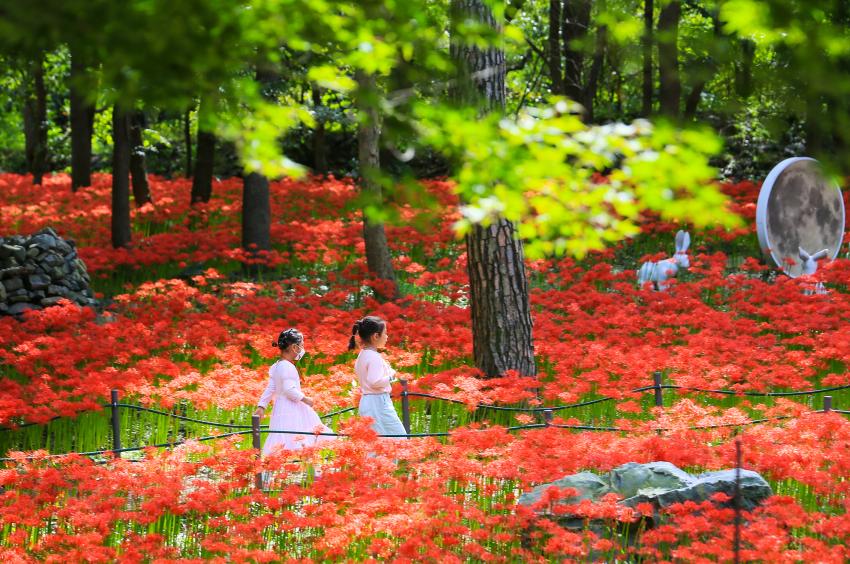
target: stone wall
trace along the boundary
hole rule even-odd
[[[63,297],[84,306],[92,306],[96,304],[90,289],[90,279],[83,261],[78,257],[74,242],[62,240],[49,226],[30,236],[19,236],[0,237],[0,315],[18,315],[27,310],[55,306]]]

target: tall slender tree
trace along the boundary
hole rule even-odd
[[[251,172],[244,176],[243,183],[242,230],[242,247],[251,257],[257,257],[261,252],[271,250],[271,237],[270,232],[271,216],[269,182],[268,178],[259,172]],[[261,86],[264,96],[268,99],[274,99],[271,83],[275,81],[277,76],[270,72],[257,71],[256,79]],[[262,268],[257,265],[246,264],[246,271],[257,273]]]
[[[87,80],[87,66],[79,53],[71,52],[70,93],[71,159],[71,185],[72,191],[91,185],[92,140],[95,108],[86,95],[86,89],[80,84]]]
[[[366,103],[364,99],[376,96],[378,86],[374,75],[359,71],[355,73],[358,86],[358,104],[361,115],[357,133],[360,176],[360,188],[368,197],[369,205],[381,205],[383,201],[381,186],[376,179],[380,171],[379,147],[381,123],[379,114],[374,103]],[[370,273],[383,282],[382,286],[376,289],[376,294],[385,299],[395,299],[399,294],[398,287],[385,232],[384,225],[371,219],[364,212],[363,225],[363,232],[366,250],[367,265]]]
[[[130,115],[119,106],[113,106],[112,123],[113,148],[112,167],[112,210],[111,221],[112,243],[114,248],[127,247],[131,241],[130,204],[129,200],[130,194]]]
[[[649,116],[652,112],[653,105],[654,81],[653,66],[654,24],[654,5],[653,0],[644,0],[644,12],[643,17],[644,29],[642,39],[643,62],[642,71],[642,107],[641,114],[645,117]]]
[[[212,192],[216,138],[214,133],[208,129],[207,117],[210,101],[202,97],[198,109],[197,149],[191,194],[191,203],[206,202],[210,200]]]
[[[680,0],[669,0],[660,10],[658,25],[658,52],[660,89],[659,94],[660,110],[662,114],[672,118],[678,118],[680,113],[681,86],[679,73],[678,46],[678,31],[681,14],[681,5]]]
[[[145,151],[142,133],[145,126],[145,117],[143,111],[137,110],[132,113],[130,117],[130,144],[131,148],[130,159],[130,168],[132,179],[132,188],[133,196],[136,206],[140,207],[152,201],[149,184],[147,177]]]
[[[191,107],[186,109],[183,115],[184,137],[184,144],[186,155],[186,164],[184,177],[191,178],[193,172],[192,157],[193,159],[192,150],[191,113],[192,109]]]
[[[314,111],[316,114],[316,123],[313,132],[312,140],[313,156],[313,171],[319,174],[326,174],[328,170],[327,146],[325,122],[324,116],[321,115],[322,101],[322,88],[314,83],[311,86],[311,94]]]
[[[40,185],[47,166],[47,140],[48,134],[47,111],[47,95],[44,78],[44,52],[39,52],[36,58],[30,62],[27,74],[27,87],[23,110],[25,142],[25,153],[28,170],[33,175],[33,184]]]
[[[467,258],[470,287],[470,307],[472,319],[474,356],[477,367],[488,377],[495,377],[511,370],[530,376],[536,374],[528,284],[525,269],[523,247],[513,223],[504,219],[499,219],[487,226],[475,225],[466,238]],[[504,111],[506,97],[505,82],[506,68],[504,50],[498,46],[481,47],[454,40],[451,45],[452,53],[460,71],[458,94],[468,102],[476,99],[483,111]],[[502,27],[485,0],[452,0],[452,17],[455,22],[470,20],[484,23],[497,32]]]

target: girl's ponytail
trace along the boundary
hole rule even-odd
[[[348,346],[348,350],[354,350],[356,346],[356,342],[355,337],[360,327],[360,321],[358,321],[353,324],[352,334],[350,338]]]

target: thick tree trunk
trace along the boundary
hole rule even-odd
[[[464,42],[452,41],[450,46],[452,58],[457,63],[459,75],[454,93],[455,97],[467,104],[475,104],[484,111],[493,110],[504,111],[506,96],[505,80],[506,70],[505,54],[503,49],[491,46],[483,50],[476,46]],[[497,24],[490,9],[480,0],[452,0],[451,9],[453,21],[460,22],[467,18],[486,23],[497,28]]]
[[[375,106],[358,103],[361,114],[361,121],[358,127],[358,152],[360,176],[360,186],[370,202],[376,205],[382,205],[381,185],[374,178],[380,171],[379,147],[380,133],[380,117]],[[368,270],[383,283],[380,287],[375,289],[380,298],[391,300],[400,296],[383,223],[372,222],[364,212],[363,229]],[[362,96],[368,96],[377,89],[375,76],[358,71],[356,75],[359,91]]]
[[[128,114],[115,106],[113,110],[112,124],[113,132],[112,185],[112,215],[111,219],[112,237],[112,244],[114,248],[124,247],[128,246],[131,240],[130,217],[130,205],[129,201],[130,191],[129,181],[130,165],[130,120]]]
[[[536,374],[527,278],[525,274],[522,243],[518,240],[514,224],[505,220],[500,220],[487,227],[475,226],[466,239],[468,270],[470,281],[470,303],[473,326],[473,346],[476,365],[488,378],[502,375],[509,370],[514,370],[524,375]]]
[[[661,10],[659,17],[658,31],[659,70],[660,88],[659,99],[661,113],[669,117],[678,118],[680,111],[681,88],[678,64],[678,28],[681,11],[680,0],[671,0]]]
[[[41,53],[38,58],[30,64],[29,78],[30,82],[23,109],[25,142],[25,154],[28,170],[33,176],[33,185],[41,185],[43,175],[46,171],[47,159],[47,139],[48,131],[46,101],[46,89],[44,81],[44,57]]]
[[[271,220],[269,182],[267,178],[261,174],[253,172],[244,177],[243,186],[242,235],[242,246],[250,255],[255,256],[261,251],[267,251],[271,250],[270,231]],[[247,270],[256,272],[259,268],[248,266]]]
[[[548,57],[548,62],[552,93],[556,95],[565,95],[564,84],[561,62],[561,24],[562,0],[550,0],[549,7]]]
[[[315,127],[313,131],[312,144],[314,159],[313,168],[316,173],[325,175],[328,171],[327,149],[326,136],[324,116],[317,116]],[[313,107],[317,109],[322,106],[322,95],[321,88],[314,83],[311,88]]]
[[[654,86],[653,69],[653,53],[654,9],[653,0],[644,0],[644,33],[642,38],[643,60],[642,109],[641,113],[644,117],[648,117],[652,112]]]
[[[514,224],[502,218],[487,227],[474,226],[466,238],[475,365],[488,377],[496,377],[511,369],[528,376],[537,374],[532,337],[532,325],[522,243],[518,238]],[[472,77],[483,103],[482,108],[503,110],[505,101],[505,75],[504,52],[495,46],[482,50],[474,46],[458,45],[455,41],[452,46],[453,53],[463,73],[460,79]],[[497,29],[501,27],[483,0],[453,0],[453,16],[483,22]],[[497,72],[481,73],[484,69],[493,69]]]
[[[580,103],[584,103],[583,72],[585,58],[584,51],[580,43],[587,37],[590,18],[590,0],[567,0],[564,5],[562,26],[563,46],[565,63],[564,82],[565,94],[570,98]]]
[[[132,187],[133,195],[136,207],[140,207],[152,201],[146,170],[145,152],[142,131],[144,127],[145,119],[142,111],[137,111],[132,113],[130,131],[131,154],[130,163],[130,169],[132,177]]]
[[[71,187],[74,192],[79,188],[91,186],[92,139],[95,108],[88,100],[84,92],[81,92],[79,83],[86,71],[86,67],[83,61],[72,53],[71,64],[70,104],[71,150]]]
[[[214,168],[216,137],[211,131],[207,130],[206,115],[209,103],[202,98],[198,107],[197,150],[191,195],[191,203],[204,202],[209,202],[212,191],[212,183]]]
[[[192,177],[193,168],[192,159],[192,145],[191,122],[191,108],[188,108],[184,114],[184,141],[186,156],[185,178],[189,178]]]

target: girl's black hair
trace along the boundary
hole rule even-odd
[[[281,332],[278,337],[277,341],[273,342],[271,346],[279,348],[282,350],[293,344],[299,344],[303,343],[303,335],[296,329],[290,328]]]
[[[367,316],[354,323],[351,336],[349,341],[348,350],[352,350],[356,347],[355,336],[359,336],[363,341],[368,341],[373,335],[383,333],[386,327],[386,322],[382,319],[376,316]]]

